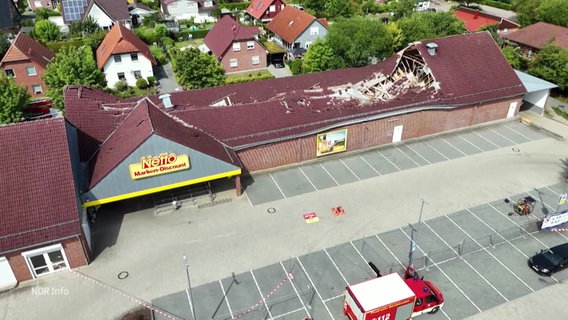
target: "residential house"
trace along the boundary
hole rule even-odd
[[[292,6],[286,6],[283,11],[279,14],[270,22],[265,27],[274,34],[273,38],[276,43],[288,50],[288,58],[292,59],[297,57],[301,57],[306,51],[309,46],[319,38],[325,38],[328,27],[326,19],[318,19],[304,11]]]
[[[129,86],[135,86],[137,79],[154,76],[152,67],[156,65],[156,61],[151,52],[149,46],[140,39],[130,30],[121,24],[115,24],[114,26],[105,37],[97,49],[96,54],[97,64],[99,68],[103,70],[109,87],[113,87],[118,81],[122,80],[126,81]]]
[[[20,28],[19,23],[21,16],[15,4],[12,0],[0,0],[0,33],[11,35],[13,36],[17,34]]]
[[[2,199],[0,206],[0,290],[14,287],[18,282],[41,277],[53,273],[88,264],[90,260],[90,231],[84,210],[80,208],[78,185],[78,148],[75,128],[70,126],[64,118],[55,118],[0,126],[0,152],[6,156],[0,157],[0,165],[3,169],[0,173],[0,195]]]
[[[252,0],[246,10],[247,14],[248,14],[255,19],[264,22],[268,22],[275,18],[285,7],[286,5],[283,0]]]
[[[519,28],[519,24],[515,22],[499,16],[489,13],[485,12],[481,12],[477,9],[475,9],[459,6],[455,12],[454,10],[454,15],[465,24],[466,28],[469,32],[475,32],[479,31],[482,27],[492,25],[498,25],[499,32],[507,33],[514,30]]]
[[[42,97],[46,88],[45,84],[42,78],[46,70],[48,64],[54,56],[53,52],[42,44],[21,31],[0,62],[0,67],[7,76],[13,77],[14,81],[19,85],[26,87],[29,93],[34,97]]]
[[[123,25],[130,29],[132,28],[132,22],[128,11],[127,2],[123,1],[109,0],[62,0],[61,6],[62,8],[62,14],[65,24],[70,24],[77,21],[83,21],[88,17],[90,17],[96,21],[100,27],[106,30],[111,29],[114,24],[118,23]]]
[[[37,9],[43,8],[51,10],[57,10],[60,1],[58,0],[28,0],[28,5],[31,10],[34,11]]]
[[[128,4],[128,7],[129,13],[133,23],[135,26],[141,23],[144,17],[150,15],[152,12],[151,8],[141,3],[135,2]]]
[[[526,56],[530,57],[532,53],[537,51],[550,42],[568,51],[568,28],[551,24],[544,22],[538,22],[536,23],[507,34],[502,34],[501,37],[509,41],[517,44],[521,48],[521,52]]]
[[[162,0],[160,4],[161,9],[164,14],[178,20],[188,20],[193,19],[196,23],[215,22],[215,18],[211,16],[211,12],[218,7],[217,2],[219,0]]]
[[[267,68],[267,52],[263,45],[258,41],[259,27],[248,27],[240,25],[233,16],[225,15],[213,26],[204,39],[204,43],[220,62],[227,73],[238,72],[259,69]]]

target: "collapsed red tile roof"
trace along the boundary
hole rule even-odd
[[[319,21],[318,19],[304,11],[292,6],[286,6],[273,20],[266,25],[266,28],[287,42],[292,43],[315,21]]]
[[[139,38],[130,30],[118,23],[116,23],[103,40],[97,49],[96,54],[97,64],[99,68],[103,68],[105,64],[112,55],[126,53],[140,53],[148,59],[153,65],[157,64],[155,59],[152,54],[148,45]]]
[[[269,6],[275,1],[273,0],[252,0],[249,6],[247,7],[246,12],[252,16],[256,19],[261,19],[264,14],[269,8]]]
[[[311,134],[349,123],[364,122],[374,118],[389,116],[393,112],[414,112],[423,108],[451,108],[504,98],[519,97],[526,93],[523,85],[488,32],[446,37],[418,42],[379,64],[361,68],[347,69],[223,86],[212,88],[171,93],[171,100],[175,107],[170,113],[190,125],[199,128],[208,134],[237,150],[249,147]],[[381,74],[388,75],[393,73],[403,55],[410,54],[424,62],[425,68],[433,77],[439,88],[420,91],[401,88],[401,92],[393,99],[384,102],[377,99],[361,102],[354,98],[337,97],[338,93],[347,92],[357,85],[364,85],[367,81],[375,79]],[[106,116],[111,124],[116,121],[115,115],[103,109],[116,110],[119,115],[128,110],[123,106],[136,104],[137,98],[97,103],[93,100],[74,99],[77,91],[86,89],[74,88],[66,93],[72,97],[65,109],[74,117],[68,121],[76,123],[76,112],[72,109],[81,109],[96,119],[99,124]],[[88,135],[102,137],[102,132],[90,123],[88,126],[76,125]],[[436,43],[438,47],[434,56],[428,53],[427,43]],[[147,98],[163,109],[162,103],[156,94]],[[104,130],[108,135],[113,126],[105,123]],[[229,106],[211,106],[222,101],[228,102]]]
[[[92,171],[89,189],[97,184],[119,164],[153,134],[157,135],[213,157],[234,165],[239,166],[237,157],[232,149],[197,128],[182,122],[154,106],[152,102],[145,98],[140,100],[134,108],[124,119],[117,128],[104,142],[91,163]]]
[[[73,175],[65,120],[60,118],[0,126],[0,153],[8,156],[0,157],[0,165],[3,169],[0,173],[0,193],[2,201],[0,201],[0,254],[10,251],[81,234],[75,186]]]
[[[0,68],[4,62],[13,62],[29,60],[44,68],[46,68],[48,64],[54,56],[53,52],[42,44],[24,33],[20,32],[13,43],[8,50],[0,63]]]
[[[540,49],[550,41],[559,46],[567,50],[568,50],[568,28],[555,25],[543,22],[538,22],[511,33],[502,35],[502,37],[523,45],[538,49]]]
[[[218,59],[221,58],[234,41],[253,40],[259,32],[258,27],[248,27],[240,25],[233,16],[225,15],[213,26],[204,39],[205,44]]]

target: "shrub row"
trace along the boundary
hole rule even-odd
[[[274,78],[274,76],[270,74],[259,74],[253,75],[252,71],[250,74],[249,72],[249,76],[245,76],[238,78],[231,78],[226,80],[226,84],[231,84],[247,82],[251,81],[269,79]]]

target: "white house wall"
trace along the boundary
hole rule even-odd
[[[528,93],[524,96],[523,100],[532,104],[538,107],[543,110],[544,110],[545,105],[549,94],[549,90],[542,90],[540,91]]]
[[[101,28],[105,29],[109,29],[113,26],[113,21],[107,14],[102,11],[98,5],[94,4],[91,9],[89,13],[89,16],[93,18],[98,23]]]
[[[129,52],[124,54],[120,54],[121,58],[121,62],[114,62],[114,55],[110,57],[104,66],[104,71],[107,82],[107,86],[113,88],[115,84],[119,81],[118,73],[124,72],[125,79],[129,86],[136,86],[136,79],[134,75],[134,71],[141,71],[142,78],[146,79],[151,76],[154,76],[151,62],[146,57],[140,53],[138,53],[138,61],[132,61]]]
[[[192,15],[197,16],[198,12],[198,4],[196,1],[182,0],[180,1],[176,1],[168,5],[168,9],[169,15],[176,17],[178,16],[187,15]]]

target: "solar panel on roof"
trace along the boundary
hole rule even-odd
[[[88,0],[66,0],[61,2],[62,6],[64,18],[67,21],[76,21],[80,20],[83,13],[85,9],[88,4]]]

